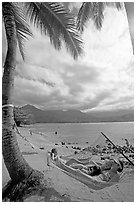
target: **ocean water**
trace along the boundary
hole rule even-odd
[[[84,147],[88,145],[93,145],[97,139],[101,141],[105,138],[102,136],[100,136],[102,132],[106,134],[112,142],[114,142],[117,146],[117,144],[122,146],[125,145],[125,138],[128,139],[129,143],[133,145],[134,145],[134,123],[132,122],[114,122],[112,123],[52,123],[42,123],[31,125],[29,127],[33,132],[42,133],[43,136],[47,138],[51,141],[57,143],[57,142],[76,143],[81,146]],[[57,134],[54,133],[57,132]]]

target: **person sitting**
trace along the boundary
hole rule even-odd
[[[48,153],[48,157],[54,161],[59,161],[63,163],[66,163],[67,161],[63,159],[62,159],[60,155],[59,156],[56,148],[54,148],[49,152]]]
[[[68,161],[64,159],[60,156],[59,156],[56,148],[54,148],[49,152],[48,153],[51,159],[55,161],[58,160],[59,160],[69,166],[74,163],[83,164],[85,165],[89,163],[89,159],[88,161],[81,162],[83,161],[78,160],[73,158],[68,160]]]
[[[46,156],[47,158],[47,165],[50,166],[50,159],[53,159],[51,160],[56,161],[58,159],[58,155],[57,150],[58,149],[55,148],[51,149],[51,151],[48,151]]]
[[[57,149],[55,148],[53,148],[50,153],[51,159],[55,161],[56,160],[58,156]]]

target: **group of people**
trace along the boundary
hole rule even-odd
[[[116,158],[112,159],[105,160],[105,162],[101,165],[99,165],[95,162],[91,160],[91,162],[89,161],[83,162],[79,160],[73,158],[67,161],[65,161],[59,156],[58,155],[56,148],[53,148],[49,153],[50,158],[54,161],[59,160],[66,163],[65,164],[65,165],[70,166],[75,169],[78,169],[83,172],[91,176],[100,176],[103,181],[107,181],[116,182],[119,180],[120,176],[120,174],[123,170],[123,162],[120,160]],[[48,159],[47,164],[49,164],[49,160]]]

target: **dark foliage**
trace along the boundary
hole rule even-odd
[[[34,123],[34,118],[33,114],[31,114],[26,111],[25,111],[22,109],[18,107],[15,107],[14,110],[14,119],[16,123],[17,126],[20,126],[22,123],[22,125],[26,124],[30,124]]]

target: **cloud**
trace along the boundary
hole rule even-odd
[[[75,62],[67,52],[63,44],[61,51],[56,51],[50,43],[48,36],[41,36],[39,32],[32,27],[35,37],[26,42],[25,47],[26,61],[23,62],[18,53],[18,60],[15,75],[15,84],[14,101],[16,105],[32,104],[43,109],[77,109],[89,111],[92,110],[113,109],[133,106],[133,85],[134,81],[133,74],[134,62],[132,50],[125,11],[118,11],[112,8],[107,8],[105,11],[105,16],[103,26],[101,31],[96,30],[93,23],[90,20],[83,34],[84,46],[84,55]],[[76,5],[72,3],[66,6],[72,6],[71,11]]]
[[[33,104],[38,105],[38,103],[42,105],[44,104],[45,106],[47,99],[45,98],[49,97],[52,99],[54,95],[54,99],[56,95],[59,99],[59,97],[67,95],[69,89],[63,82],[63,81],[59,75],[55,72],[44,67],[42,67],[25,63],[23,63],[18,65],[16,70],[15,85],[15,94],[14,99],[15,97],[15,103],[23,104],[24,103],[29,103]]]

